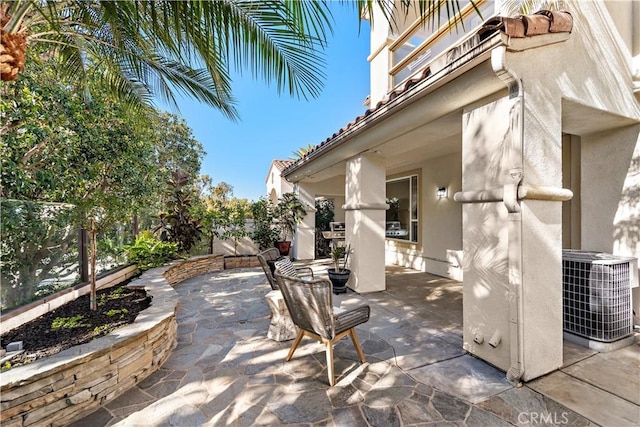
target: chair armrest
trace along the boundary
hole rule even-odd
[[[308,267],[298,267],[300,268],[296,268],[296,273],[297,271],[298,276],[303,277],[310,276],[313,280],[314,276],[312,268]]]
[[[344,331],[352,328],[368,321],[370,316],[370,308],[367,304],[363,306],[360,306],[350,309],[338,314],[335,314],[335,321],[336,335]]]

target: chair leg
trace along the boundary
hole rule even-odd
[[[333,352],[333,342],[330,340],[323,340],[325,344],[326,348],[327,369],[329,382],[329,386],[334,386],[335,382],[334,375]]]
[[[304,334],[303,330],[299,329],[298,329],[296,337],[285,360],[286,362],[290,361],[294,353],[302,339],[304,335]]]
[[[358,339],[355,330],[355,328],[350,328],[349,333],[359,358],[362,363],[366,363],[366,359]]]

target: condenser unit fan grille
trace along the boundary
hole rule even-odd
[[[630,259],[602,253],[563,250],[563,321],[565,331],[596,341],[607,342],[615,341],[631,335],[633,331],[631,307]]]

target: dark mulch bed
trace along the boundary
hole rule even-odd
[[[2,367],[3,370],[21,364],[26,363],[55,354],[70,347],[88,342],[127,324],[133,323],[139,312],[149,307],[151,303],[151,297],[146,295],[146,291],[142,289],[132,289],[125,287],[123,283],[97,292],[98,309],[94,311],[90,310],[89,295],[85,295],[2,335],[0,341],[4,349],[10,342],[23,341],[23,352]]]

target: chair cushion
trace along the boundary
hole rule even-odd
[[[336,335],[344,331],[352,328],[368,321],[370,316],[370,307],[367,305],[363,305],[338,313],[334,309],[335,327],[335,331]]]
[[[266,262],[269,267],[272,274],[274,273],[277,267],[276,267],[275,263],[280,260],[284,258],[286,258],[282,256],[277,259],[273,260],[266,260]]]
[[[277,270],[279,270],[280,274],[285,276],[294,277],[299,277],[293,264],[289,258],[284,257],[274,263]]]

